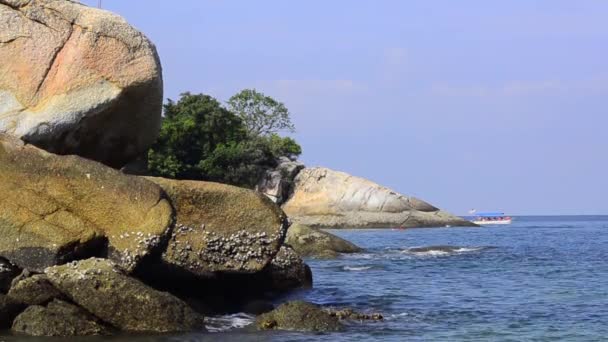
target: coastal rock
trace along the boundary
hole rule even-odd
[[[44,305],[57,298],[64,298],[63,294],[51,284],[45,274],[38,274],[22,280],[13,285],[8,294],[10,298],[17,302],[29,305]]]
[[[227,272],[254,273],[262,270],[275,256],[283,242],[288,221],[281,209],[262,195],[253,191],[224,184],[194,181],[179,181],[160,178],[148,178],[162,187],[169,197],[176,211],[176,226],[170,239],[167,248],[162,257],[164,262],[197,275],[208,275],[212,272]]]
[[[294,301],[282,304],[274,310],[268,313],[261,315],[256,318],[255,324],[258,330],[285,330],[309,332],[323,332],[338,331],[343,328],[336,316],[332,316],[317,305],[302,301]]]
[[[104,259],[91,258],[86,260],[48,268],[45,272],[52,284],[71,299],[75,303],[102,320],[121,330],[136,332],[169,332],[188,331],[196,329],[204,330],[203,317],[195,312],[184,302],[168,293],[158,291],[127,275],[111,261]]]
[[[286,243],[292,247],[300,256],[307,257],[311,256],[316,257],[321,257],[336,256],[340,253],[354,253],[361,252],[362,249],[350,242],[329,233],[303,225],[295,223],[290,226],[287,233]]]
[[[266,269],[261,274],[262,282],[267,291],[284,292],[300,288],[311,288],[313,284],[313,278],[311,269],[290,246],[284,245]]]
[[[158,186],[144,179],[123,174],[102,164],[75,156],[56,156],[30,145],[25,145],[14,137],[0,135],[0,223],[0,255],[20,267],[40,272],[46,267],[64,263],[74,259],[108,253],[109,257],[129,270],[134,269],[142,258],[157,248],[170,232],[173,216],[173,209]]]
[[[10,328],[13,321],[25,308],[24,304],[19,303],[4,295],[0,294],[0,329],[6,329]]]
[[[12,328],[13,332],[34,336],[51,336],[62,337],[75,336],[98,335],[106,335],[110,334],[110,329],[104,325],[86,311],[76,306],[60,300],[53,300],[46,307],[37,305],[29,307],[15,319]]]
[[[4,294],[8,292],[11,286],[13,280],[20,274],[20,270],[14,265],[8,261],[0,257],[0,294]]]
[[[470,222],[445,212],[419,199],[402,195],[370,181],[344,173],[324,168],[306,168],[297,174],[292,195],[288,201],[283,205],[283,209],[288,216],[296,222],[316,228],[367,228],[473,226]]]
[[[257,185],[255,190],[264,194],[276,203],[280,205],[288,198],[293,187],[293,182],[296,176],[305,166],[301,162],[284,157],[279,158],[277,167],[266,171],[264,175]]]
[[[348,308],[343,309],[335,310],[330,309],[325,311],[329,313],[331,316],[336,317],[340,320],[373,321],[382,321],[384,318],[382,314],[378,313],[373,313],[369,314],[353,311],[355,310]]]
[[[77,154],[118,168],[146,150],[156,139],[160,126],[163,95],[161,67],[155,47],[144,35],[132,27],[121,17],[106,11],[88,7],[75,1],[53,0],[0,0],[0,104],[0,133],[8,133],[57,154]]]

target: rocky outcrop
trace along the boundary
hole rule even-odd
[[[309,266],[305,264],[298,254],[289,246],[284,245],[266,269],[261,273],[262,283],[266,291],[285,292],[299,288],[311,288],[313,284],[313,276]]]
[[[109,260],[93,258],[68,264],[49,268],[45,272],[50,282],[76,304],[85,309],[96,317],[123,331],[142,332],[167,332],[188,331],[196,329],[204,330],[203,317],[195,312],[184,302],[168,293],[158,291],[129,276],[121,269]]]
[[[298,173],[306,166],[296,160],[292,160],[286,157],[281,157],[277,162],[278,164],[276,168],[267,170],[256,186],[256,190],[264,194],[279,205],[285,202],[289,197],[293,187],[293,182]]]
[[[37,305],[29,307],[14,320],[12,327],[13,332],[34,336],[51,336],[62,337],[75,336],[98,335],[106,335],[110,334],[111,330],[97,319],[81,308],[61,300],[54,300],[45,307]]]
[[[258,330],[284,330],[310,332],[328,332],[341,330],[342,326],[335,315],[332,316],[317,305],[302,301],[295,301],[282,304],[274,310],[268,313],[261,315],[256,318],[255,324]]]
[[[161,68],[155,47],[144,35],[133,28],[122,18],[109,12],[87,7],[75,1],[55,0],[0,0],[0,104],[0,133],[8,133],[55,153],[62,154],[76,154],[117,167],[121,166],[146,150],[155,140],[159,132],[163,96]]]
[[[194,181],[179,181],[160,178],[148,178],[163,188],[169,197],[176,211],[176,227],[162,256],[163,262],[197,275],[208,275],[213,272],[227,272],[254,273],[262,270],[274,258],[283,242],[288,223],[283,212],[267,198],[253,191],[224,184]]]
[[[133,270],[143,258],[156,248],[170,231],[173,212],[160,187],[144,179],[125,175],[102,164],[74,156],[57,156],[41,150],[31,145],[25,145],[16,138],[0,135],[0,223],[0,255],[22,268],[40,271],[49,266],[60,264],[78,258],[104,253],[128,270]]]
[[[354,253],[361,252],[362,249],[350,242],[329,233],[303,225],[296,223],[291,225],[287,232],[286,243],[292,247],[300,256],[309,257],[308,256],[325,258],[330,257],[336,257],[340,253]]]
[[[64,295],[50,283],[47,277],[43,274],[37,274],[16,282],[11,288],[8,294],[8,297],[17,302],[28,305],[45,305],[55,299],[64,299]]]
[[[324,168],[306,168],[297,174],[292,196],[282,207],[287,215],[296,222],[316,228],[366,228],[471,226],[470,222],[445,212],[419,199],[402,195],[370,181],[344,173]]]

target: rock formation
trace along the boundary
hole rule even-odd
[[[133,270],[144,256],[153,251],[170,232],[173,216],[173,209],[158,186],[142,178],[125,175],[101,164],[75,156],[61,156],[50,154],[31,145],[25,145],[16,138],[0,135],[0,225],[0,255],[22,268],[37,271],[75,259],[104,253],[128,270]],[[103,248],[107,243],[107,251]]]
[[[344,173],[324,168],[306,168],[297,174],[291,197],[282,207],[288,216],[296,222],[313,227],[322,228],[367,228],[469,226],[474,224],[452,215],[416,198],[402,195],[370,181]]]
[[[282,156],[277,162],[279,164],[276,168],[268,170],[266,172],[256,187],[256,190],[266,195],[276,203],[280,205],[287,200],[293,187],[293,181],[297,175],[305,166],[301,163]]]
[[[76,154],[117,167],[123,165],[142,153],[154,142],[159,131],[163,96],[161,68],[155,47],[144,35],[133,28],[122,18],[109,12],[87,7],[74,1],[58,0],[0,0],[0,98],[0,133],[8,133],[55,153],[62,154]]]
[[[289,227],[286,239],[286,243],[292,247],[299,255],[306,257],[315,257],[328,258],[338,256],[338,253],[353,253],[362,252],[361,248],[347,241],[329,233],[303,225],[296,223]]]
[[[224,184],[196,181],[181,181],[158,178],[147,178],[163,187],[176,211],[176,226],[170,239],[166,250],[163,254],[163,261],[197,275],[207,275],[213,272],[227,271],[231,272],[252,273],[260,271],[274,258],[283,242],[287,226],[287,220],[283,212],[267,198],[253,191]]]
[[[281,330],[323,332],[338,331],[343,328],[338,319],[335,315],[331,315],[318,306],[314,304],[302,301],[286,302],[271,312],[258,316],[255,323],[258,330]]]

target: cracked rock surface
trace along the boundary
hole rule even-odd
[[[132,27],[120,16],[68,0],[0,0],[0,93],[0,133],[9,133],[57,154],[76,154],[117,167],[124,165],[146,150],[157,137],[160,125],[163,94],[161,68],[155,47],[144,35]]]
[[[75,303],[98,318],[114,327],[124,331],[141,332],[169,332],[188,331],[197,329],[204,330],[203,317],[196,313],[184,302],[169,293],[157,291],[138,280],[129,276],[119,267],[114,263],[106,259],[93,258],[46,269],[45,273],[51,283]]]
[[[288,216],[296,222],[316,228],[366,228],[417,227],[470,226],[473,224],[459,217],[452,215],[437,208],[428,203],[414,197],[406,196],[368,180],[325,168],[304,168],[296,177],[292,195],[282,208]]]
[[[14,137],[0,135],[0,225],[0,255],[20,267],[40,272],[46,267],[105,252],[106,244],[108,256],[129,271],[134,269],[143,257],[155,250],[160,242],[168,236],[173,218],[173,210],[158,186],[144,179],[125,175],[99,163],[75,156],[62,156],[54,155],[30,145],[25,145]]]
[[[251,273],[261,271],[276,255],[284,240],[287,223],[284,213],[265,196],[250,190],[218,183],[195,181],[181,181],[158,178],[147,178],[163,187],[176,211],[176,224],[166,250],[162,257],[164,262],[197,275],[206,275],[212,272],[228,272]]]

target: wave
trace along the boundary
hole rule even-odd
[[[480,251],[488,249],[495,248],[490,246],[468,247],[457,246],[443,245],[438,245],[436,246],[412,247],[402,251],[402,253],[410,254],[418,256],[431,256],[435,257],[440,256],[447,256],[457,254],[467,253]]]
[[[255,316],[243,313],[238,313],[236,314],[228,315],[224,316],[210,317],[205,317],[205,323],[206,327],[209,332],[223,332],[235,329],[243,328],[253,323],[255,319]]]
[[[363,271],[371,269],[374,266],[362,266],[358,267],[350,266],[344,266],[342,269],[346,271]]]

